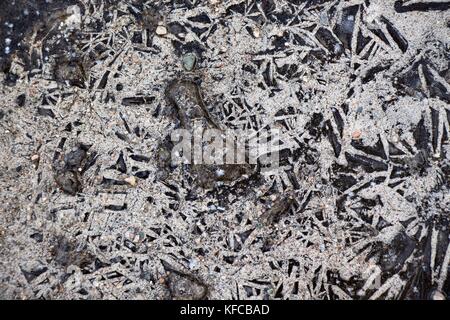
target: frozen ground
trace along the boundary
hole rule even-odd
[[[449,276],[450,138],[450,2],[438,0],[353,0],[349,1],[301,0],[172,0],[162,1],[108,0],[2,0],[0,15],[0,298],[9,299],[445,299],[450,292]],[[185,79],[191,89],[186,95],[206,108],[203,115],[220,128],[262,130],[268,126],[281,129],[283,142],[279,168],[263,175],[260,167],[242,166],[227,168],[220,179],[215,166],[169,166],[167,159],[169,133],[190,121],[177,103],[181,90],[167,88],[175,79]]]

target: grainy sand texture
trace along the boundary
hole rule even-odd
[[[450,293],[449,271],[450,191],[450,1],[440,0],[221,0],[1,0],[0,15],[0,299],[213,299],[446,299]],[[181,128],[193,133],[193,123],[222,132],[263,132],[269,128],[279,132],[278,165],[268,168],[261,157],[255,164],[172,164],[172,134]]]

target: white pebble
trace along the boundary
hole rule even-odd
[[[130,177],[124,179],[124,181],[128,183],[128,184],[132,186],[136,186],[137,184],[137,180],[134,176],[130,176]]]
[[[446,300],[446,299],[445,295],[441,292],[437,290],[432,294],[432,299],[435,300]]]
[[[160,36],[166,35],[167,33],[167,28],[164,26],[158,26],[156,30],[156,34]]]
[[[260,38],[261,36],[261,32],[259,28],[254,28],[253,33],[254,37],[256,38]]]

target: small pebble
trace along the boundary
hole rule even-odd
[[[445,295],[441,292],[437,290],[435,291],[434,291],[431,298],[433,299],[431,300],[446,300],[446,299]]]
[[[32,154],[31,160],[34,161],[38,161],[40,157],[38,154],[34,154],[33,156]]]
[[[156,29],[156,34],[160,36],[166,35],[167,33],[167,28],[164,26],[158,26]]]
[[[260,38],[261,36],[261,32],[259,28],[254,28],[253,30],[253,34],[255,38]]]
[[[124,179],[124,181],[128,183],[128,184],[132,186],[136,186],[137,185],[137,181],[136,177],[132,176],[129,177]]]
[[[184,69],[187,71],[192,71],[195,67],[197,59],[196,55],[193,53],[188,53],[183,57],[183,61],[182,61]]]
[[[356,130],[352,132],[352,139],[355,140],[359,140],[361,138],[361,134],[362,134],[360,130]]]

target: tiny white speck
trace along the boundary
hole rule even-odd
[[[189,262],[189,267],[190,269],[194,269],[197,265],[197,260],[195,259],[191,259]]]

